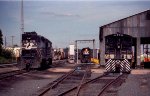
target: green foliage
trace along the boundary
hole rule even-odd
[[[0,64],[7,64],[12,62],[12,59],[7,59],[3,57],[0,56]]]
[[[3,37],[2,32],[2,31],[0,29],[0,57],[2,53],[2,50],[3,40],[2,35]]]
[[[11,50],[2,49],[2,53],[0,57],[0,64],[3,63],[12,63],[13,61],[14,59],[15,61],[14,55]]]
[[[11,50],[7,50],[2,48],[3,42],[3,37],[2,39],[3,35],[1,29],[0,32],[0,63],[11,63],[12,61],[12,59],[14,56],[13,52]]]
[[[2,53],[1,56],[7,59],[11,59],[13,56],[13,54],[11,50],[2,49]]]
[[[3,37],[2,39],[3,35],[1,29],[0,32],[0,45],[3,45]]]

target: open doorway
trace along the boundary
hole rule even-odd
[[[150,37],[145,37],[147,38],[141,38],[141,64],[143,64],[144,68],[150,68]]]

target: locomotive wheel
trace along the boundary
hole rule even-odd
[[[45,58],[44,60],[43,58],[40,66],[41,69],[46,69],[47,66]]]
[[[29,62],[27,65],[26,63],[26,71],[30,71],[31,67],[30,69],[31,65]]]
[[[49,68],[51,64],[52,66],[52,59],[50,57],[48,60],[48,66]]]

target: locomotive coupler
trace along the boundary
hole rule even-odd
[[[120,73],[120,65],[118,64],[116,64],[115,68],[116,70],[115,71],[116,73]]]

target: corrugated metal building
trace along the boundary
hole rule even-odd
[[[140,66],[141,64],[141,62],[149,63],[150,66],[150,10],[148,10],[143,12],[142,12],[126,18],[119,20],[103,26],[101,26],[99,30],[100,30],[99,36],[100,44],[100,48],[101,52],[100,57],[100,63],[101,65],[105,65],[105,36],[111,35],[112,34],[121,33],[129,35],[133,37],[133,43],[134,41],[133,48],[133,56],[134,54],[133,60],[135,64],[135,65]],[[146,57],[147,57],[147,59],[143,58]]]

